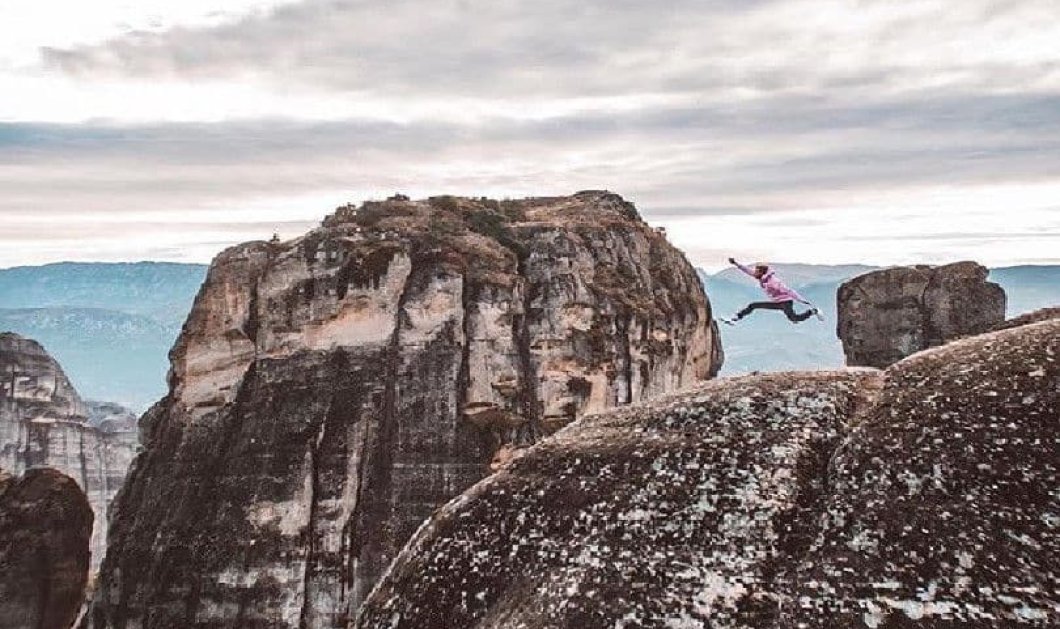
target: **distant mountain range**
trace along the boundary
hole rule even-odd
[[[165,376],[168,369],[168,352],[176,338],[208,268],[203,265],[144,262],[140,263],[64,263],[0,270],[0,331],[13,331],[41,342],[60,363],[84,398],[117,402],[140,412],[166,393]]]
[[[0,331],[12,331],[38,340],[61,364],[84,398],[118,402],[140,412],[165,394],[169,353],[206,273],[206,265],[145,262],[139,263],[65,263],[0,270]],[[840,282],[878,267],[859,265],[832,265],[776,264],[780,276],[824,310],[828,321],[792,325],[782,317],[757,314],[737,327],[721,326],[726,359],[723,375],[759,370],[834,368],[843,365],[841,346],[835,336],[835,293]],[[993,269],[990,276],[1007,290],[1010,316],[1060,303],[1060,266],[1019,266]],[[700,272],[717,317],[730,315],[749,302],[763,298],[755,282],[733,268],[711,275]]]
[[[879,268],[865,265],[831,265],[775,264],[775,268],[784,281],[820,307],[826,318],[824,324],[812,319],[800,325],[792,325],[782,316],[757,313],[734,327],[720,326],[726,358],[722,376],[756,371],[772,371],[794,369],[817,369],[843,366],[844,360],[841,345],[835,334],[836,312],[836,290],[843,281]],[[1004,287],[1008,296],[1008,317],[1014,316],[1044,307],[1060,305],[1060,265],[1048,266],[1017,266],[992,269],[990,279]],[[735,268],[730,268],[712,275],[700,271],[700,275],[711,301],[715,317],[730,316],[749,302],[764,300],[756,282]]]

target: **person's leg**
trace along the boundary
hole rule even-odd
[[[796,313],[794,309],[794,302],[789,300],[789,301],[782,302],[783,310],[789,320],[794,323],[799,323],[806,320],[813,315],[813,308],[802,313]]]
[[[773,302],[753,302],[737,313],[734,320],[740,320],[754,311],[759,309],[774,310],[782,309],[783,307],[781,303]]]

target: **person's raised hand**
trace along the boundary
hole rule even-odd
[[[728,260],[729,263],[734,265],[737,264],[735,259],[733,257],[729,257]]]

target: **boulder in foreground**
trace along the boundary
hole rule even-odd
[[[75,620],[84,600],[84,591],[88,577],[90,553],[89,546],[93,523],[93,513],[86,497],[73,479],[53,469],[38,468],[27,471],[22,478],[13,477],[0,470],[0,629],[67,629]]]
[[[713,381],[690,393],[582,419],[442,508],[414,537],[362,608],[359,629],[679,627],[683,628],[962,627],[1056,626],[1060,621],[1060,521],[1060,319],[965,339],[920,353],[884,371],[782,374]]]

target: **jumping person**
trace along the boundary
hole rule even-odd
[[[751,277],[755,278],[771,301],[754,302],[750,304],[730,319],[721,319],[725,324],[732,325],[756,310],[781,310],[792,323],[799,323],[814,315],[823,322],[824,318],[816,307],[797,292],[784,284],[776,275],[775,271],[770,269],[768,265],[760,264],[750,267],[741,264],[732,258],[728,258],[729,262]],[[810,306],[809,310],[797,314],[794,309],[794,301]]]

